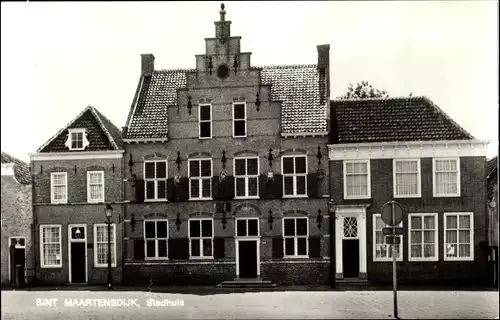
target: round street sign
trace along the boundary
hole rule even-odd
[[[393,201],[389,201],[383,205],[381,212],[381,218],[387,225],[392,226],[397,226],[403,219],[403,209],[401,205],[397,202]],[[394,216],[393,213],[393,209],[394,211]]]

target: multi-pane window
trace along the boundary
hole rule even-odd
[[[444,213],[444,260],[473,260],[474,255],[473,229],[474,225],[473,220],[473,213]]]
[[[190,258],[213,258],[213,219],[208,218],[206,219],[195,219],[189,220],[189,227],[190,249]]]
[[[61,250],[61,225],[41,225],[40,227],[41,247],[40,245],[41,255],[41,267],[62,267]]]
[[[452,159],[433,159],[434,185],[434,196],[437,197],[456,196],[460,196],[460,181],[459,158],[454,158]]]
[[[370,164],[369,160],[365,161],[344,161],[344,197],[347,199],[366,198],[370,198],[371,194],[370,177]]]
[[[284,188],[284,196],[303,196],[307,195],[306,185],[307,173],[307,156],[283,156],[282,159],[283,186]]]
[[[258,182],[259,170],[258,157],[252,157],[250,158],[234,158],[234,168],[235,184],[236,192],[235,190],[236,197],[258,197]]]
[[[153,259],[166,259],[168,256],[168,220],[145,220],[144,223],[145,252],[145,257]]]
[[[144,166],[145,193],[145,200],[165,200],[167,197],[167,161],[163,160],[161,161],[145,161]]]
[[[385,224],[381,218],[381,214],[373,214],[373,238],[374,252],[373,257],[374,261],[385,261],[392,260],[392,256],[391,245],[386,243],[386,235],[383,234],[382,229],[389,226]],[[403,235],[397,235],[400,239],[400,244],[394,246],[397,260],[402,261]],[[397,226],[402,228],[402,222]]]
[[[297,218],[284,218],[283,221],[284,250],[284,256],[295,257],[308,257],[308,218]]]
[[[54,203],[67,203],[67,173],[65,172],[54,172],[52,173],[51,174],[51,202]]]
[[[88,202],[104,202],[104,171],[88,171],[87,174],[87,197]]]
[[[247,126],[246,123],[246,104],[244,103],[234,103],[233,106],[233,136],[236,137],[246,137]]]
[[[199,106],[199,137],[202,138],[211,138],[212,136],[212,116],[211,105],[209,104],[205,105],[201,104]]]
[[[190,159],[189,162],[189,177],[190,183],[189,185],[190,199],[211,199],[211,189],[212,167],[212,159]]]
[[[259,222],[258,218],[239,218],[237,219],[236,220],[236,236],[242,237],[251,236],[258,236],[259,234]]]
[[[423,261],[427,260],[436,261],[438,258],[438,247],[437,214],[432,213],[426,214],[420,214],[417,213],[413,214],[409,214],[409,261]]]
[[[106,267],[108,264],[108,224],[94,224],[94,261],[96,267]],[[111,235],[110,239],[111,247],[111,262],[113,267],[116,267],[116,236],[115,231],[116,227],[114,223],[110,225],[111,230],[110,231]]]
[[[82,149],[83,147],[83,134],[85,134],[81,131],[76,131],[78,132],[71,132],[71,149]]]
[[[394,175],[394,197],[420,197],[421,192],[420,173],[420,160],[417,159],[413,160],[395,160],[393,165]]]

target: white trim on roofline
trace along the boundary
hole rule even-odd
[[[40,161],[63,160],[75,160],[98,159],[121,159],[123,156],[124,150],[110,150],[108,151],[98,151],[76,152],[38,153],[30,154],[30,161]]]
[[[485,157],[487,152],[487,147],[490,141],[478,140],[445,140],[441,141],[419,141],[397,142],[356,143],[344,144],[327,144],[328,150],[329,160],[346,160],[369,159],[394,159],[417,158],[450,157]]]
[[[124,144],[125,143],[130,143],[128,144],[134,143],[138,144],[139,143],[143,143],[154,142],[152,143],[159,142],[167,142],[168,140],[168,138],[138,138],[134,139],[123,139]]]
[[[301,137],[312,136],[310,137],[318,136],[323,137],[321,136],[326,136],[328,135],[328,131],[323,131],[319,132],[305,132],[287,133],[281,133],[281,136],[284,137],[291,137],[295,138],[297,137]]]

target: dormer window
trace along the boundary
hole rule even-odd
[[[85,130],[86,129],[68,129],[68,139],[66,142],[66,146],[71,150],[85,150],[85,149],[89,144],[89,143],[86,137]]]

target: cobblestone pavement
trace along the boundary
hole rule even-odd
[[[69,319],[73,320],[84,319],[133,319],[137,320],[156,319],[309,319],[314,318],[389,319],[393,318],[392,308],[393,302],[391,291],[339,291],[320,292],[316,291],[302,292],[263,292],[204,295],[137,292],[74,291],[1,291],[2,319]],[[437,291],[402,291],[398,293],[399,317],[403,319],[493,319],[499,316],[499,292]],[[138,306],[103,306],[104,300],[91,300],[85,301],[80,299],[122,299],[127,302],[134,298]],[[51,306],[37,305],[37,299],[54,299]],[[80,303],[88,303],[88,306],[65,306],[66,299]],[[153,301],[161,306],[150,306]]]

